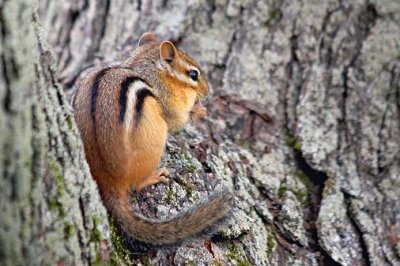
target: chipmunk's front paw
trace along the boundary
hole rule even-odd
[[[192,109],[190,113],[190,117],[192,121],[203,118],[207,115],[207,109],[203,106],[200,104],[196,104]]]

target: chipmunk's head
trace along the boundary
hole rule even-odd
[[[158,96],[163,107],[164,118],[167,123],[170,132],[176,132],[183,128],[190,118],[195,117],[192,113],[196,113],[196,106],[202,106],[197,102],[209,94],[209,87],[204,73],[194,59],[193,59],[185,53],[179,50],[169,41],[157,41],[156,37],[151,33],[144,33],[139,41],[139,47],[134,53],[133,58],[139,71],[149,72],[150,73],[142,75],[149,80],[154,78],[152,84],[159,84],[158,91]]]
[[[160,71],[164,81],[170,85],[169,87],[175,91],[173,92],[179,92],[180,89],[183,92],[189,92],[191,91],[196,93],[196,102],[209,94],[209,87],[204,73],[194,59],[185,53],[177,49],[171,41],[165,41],[159,42],[153,34],[148,32],[142,35],[138,43],[139,47],[149,43],[156,44],[159,52],[159,60],[157,64],[157,67]]]

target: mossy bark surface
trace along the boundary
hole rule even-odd
[[[56,64],[52,52],[44,38],[37,14],[35,1],[2,1],[0,11],[1,24],[0,51],[0,98],[1,102],[0,115],[0,172],[2,176],[0,183],[0,260],[2,265],[86,265],[98,262],[118,260],[112,249],[106,212],[101,203],[97,188],[90,175],[89,169],[84,157],[81,140],[74,122],[71,109],[62,87],[57,81]]]

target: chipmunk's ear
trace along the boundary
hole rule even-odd
[[[138,43],[138,47],[139,47],[145,44],[153,41],[157,41],[157,39],[153,33],[149,32],[145,32],[140,38]]]
[[[174,45],[169,41],[165,41],[161,43],[160,48],[160,57],[167,62],[170,63],[174,60],[176,53],[176,49]]]

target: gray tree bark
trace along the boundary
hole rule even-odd
[[[39,11],[43,34],[37,24],[30,24],[30,7],[13,0],[2,7],[2,37],[1,92],[2,106],[0,119],[2,151],[0,169],[4,177],[0,183],[2,216],[0,257],[25,261],[88,264],[98,261],[117,260],[121,263],[170,265],[399,265],[400,258],[400,3],[396,1],[359,0],[355,1],[295,1],[283,0],[245,1],[104,1],[39,1]],[[121,62],[135,49],[138,38],[144,31],[153,31],[161,39],[170,39],[198,60],[207,73],[213,91],[207,102],[209,116],[205,121],[189,126],[181,133],[170,138],[163,161],[172,171],[172,184],[155,186],[133,196],[133,208],[145,216],[167,218],[190,206],[200,197],[205,197],[220,185],[228,186],[236,195],[235,207],[231,218],[214,239],[187,244],[174,250],[156,250],[129,259],[117,236],[110,238],[106,216],[83,156],[82,149],[66,98],[72,93],[75,81],[90,67]],[[44,40],[49,42],[57,62],[52,61],[52,55]],[[117,248],[117,258],[110,244],[111,240]]]
[[[0,116],[0,172],[2,176],[0,183],[0,265],[85,265],[100,261],[120,261],[111,248],[110,234],[106,212],[103,206],[85,160],[79,135],[73,119],[71,108],[63,92],[63,88],[57,81],[56,65],[51,51],[43,37],[34,1],[12,1],[0,2],[0,97],[1,101]]]

